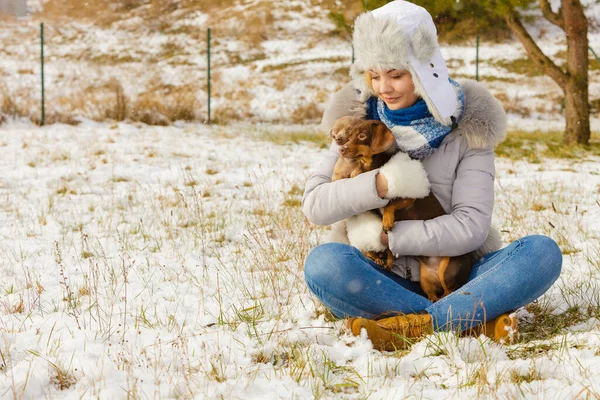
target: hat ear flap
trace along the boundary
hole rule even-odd
[[[426,63],[433,57],[438,44],[436,32],[427,28],[425,24],[421,24],[415,29],[410,38],[412,48],[415,58],[422,63]]]
[[[372,138],[370,147],[373,154],[381,153],[385,151],[395,144],[395,138],[393,134],[389,128],[383,123],[378,121],[371,124],[371,130]]]

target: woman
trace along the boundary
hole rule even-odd
[[[395,157],[382,168],[348,179],[331,182],[333,168],[339,154],[336,144],[307,181],[302,207],[303,212],[312,223],[326,226],[346,219],[348,232],[338,229],[336,241],[321,245],[312,250],[305,262],[305,279],[312,292],[339,318],[351,317],[347,325],[355,336],[364,328],[376,348],[389,350],[401,347],[410,339],[432,331],[456,330],[483,333],[500,341],[516,330],[516,319],[508,313],[529,303],[544,293],[559,276],[562,263],[561,251],[552,239],[539,235],[525,237],[500,250],[500,237],[491,226],[494,197],[494,145],[502,141],[505,135],[505,115],[501,105],[485,88],[473,81],[456,82],[448,78],[448,71],[437,41],[437,33],[430,14],[424,9],[406,1],[396,0],[376,10],[360,15],[355,22],[353,39],[355,61],[351,69],[352,82],[333,96],[323,118],[323,125],[329,130],[337,118],[347,115],[383,121],[394,133],[399,148],[411,157]],[[457,256],[476,250],[482,257],[475,263],[468,282],[460,289],[434,303],[427,299],[419,286],[419,265],[414,256]],[[389,235],[381,232],[381,220],[365,212],[386,205],[390,199],[432,190],[447,214],[429,221],[398,221]],[[372,249],[379,251],[388,247],[396,257],[391,274],[382,270],[358,250]],[[347,237],[353,238],[351,247]]]

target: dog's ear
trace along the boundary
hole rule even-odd
[[[395,138],[392,132],[387,127],[384,123],[378,121],[376,122],[372,122],[371,127],[372,138],[370,147],[373,154],[381,153],[385,151],[395,144]]]

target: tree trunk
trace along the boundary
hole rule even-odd
[[[562,0],[561,5],[567,39],[567,72],[568,80],[565,90],[565,107],[566,129],[564,139],[564,144],[589,144],[590,134],[588,79],[588,43],[587,32],[588,22],[579,0]]]
[[[552,11],[548,0],[540,0],[540,7],[547,20],[565,30],[567,40],[567,60],[566,71],[564,71],[542,52],[523,26],[516,12],[512,10],[505,15],[507,24],[523,45],[528,55],[538,67],[561,87],[565,96],[565,111],[566,127],[563,142],[568,145],[575,144],[589,144],[590,131],[588,83],[588,43],[587,32],[588,22],[583,10],[580,0],[561,0],[561,7],[556,14]]]

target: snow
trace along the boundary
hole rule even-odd
[[[272,3],[277,32],[254,49],[242,37],[227,36],[224,31],[241,26],[237,16],[261,5],[259,0],[230,7],[214,30],[215,108],[241,110],[248,118],[222,126],[179,122],[165,128],[133,123],[97,122],[67,99],[80,99],[85,90],[117,77],[132,100],[153,84],[194,85],[202,101],[206,79],[205,28],[216,20],[200,12],[182,14],[172,31],[200,28],[199,35],[171,34],[142,27],[138,16],[102,28],[85,22],[47,23],[47,99],[52,111],[76,109],[80,124],[38,127],[21,118],[0,125],[0,214],[4,223],[0,226],[0,398],[233,398],[256,399],[305,398],[533,398],[558,399],[600,395],[600,323],[597,311],[600,306],[600,157],[586,156],[579,159],[544,159],[537,163],[497,157],[495,222],[506,242],[535,232],[553,237],[565,251],[562,276],[537,302],[547,315],[559,316],[577,306],[585,317],[537,340],[525,335],[514,345],[500,345],[484,337],[459,337],[452,333],[435,333],[400,353],[379,353],[365,336],[352,337],[340,321],[332,321],[304,283],[302,264],[310,249],[321,242],[326,229],[307,223],[299,208],[304,183],[323,153],[326,134],[314,121],[293,126],[288,121],[304,107],[314,103],[320,111],[330,94],[347,81],[334,71],[350,66],[350,43],[329,34],[333,28],[324,8],[300,1]],[[483,83],[513,107],[508,113],[508,130],[559,131],[564,125],[557,86],[546,77],[527,78],[508,72],[497,63],[526,57],[519,44],[482,44],[479,55]],[[0,36],[0,93],[38,105],[38,21],[4,21]],[[453,77],[472,77],[475,72],[475,45],[443,46]],[[541,47],[552,56],[565,47],[548,29]],[[597,68],[590,73],[591,99],[597,98],[600,75]],[[531,324],[537,315],[524,309],[516,311],[521,325]],[[177,44],[179,53],[171,57],[158,57],[166,44]],[[104,64],[93,57],[126,57],[133,61]],[[590,32],[590,46],[600,50],[599,32]],[[598,115],[591,120],[593,130],[600,131]],[[40,0],[28,2],[33,9],[41,8]],[[523,117],[519,107],[532,109]]]
[[[0,394],[23,393],[24,398],[91,396],[125,398],[128,391],[139,396],[178,397],[276,398],[325,396],[385,398],[414,395],[431,398],[516,395],[520,390],[532,397],[571,398],[584,389],[596,394],[600,324],[594,316],[544,340],[503,346],[484,338],[460,338],[449,332],[430,335],[399,357],[375,351],[366,337],[350,337],[342,322],[323,319],[322,309],[303,283],[302,262],[308,251],[320,241],[324,229],[307,224],[297,206],[285,206],[285,199],[300,199],[304,181],[324,150],[312,142],[295,143],[284,138],[308,131],[312,136],[322,135],[317,126],[236,124],[229,126],[183,124],[167,127],[98,123],[85,120],[77,127],[58,124],[40,128],[15,120],[0,127],[0,143],[5,155],[0,164],[0,208],[5,222],[0,230],[3,356]],[[566,255],[562,277],[539,301],[559,313],[577,304],[585,308],[600,303],[596,256],[600,253],[600,208],[596,202],[600,178],[599,157],[578,160],[544,160],[538,165],[498,158],[496,220],[506,240],[532,233],[545,233],[559,240],[566,237],[577,251]],[[57,379],[57,367],[74,383],[60,391]],[[528,211],[533,201],[549,206],[538,212]],[[517,376],[534,377],[532,382],[518,383]],[[514,203],[522,204],[522,214],[515,216]],[[268,138],[274,135],[283,140],[280,145]],[[522,310],[522,322],[532,317]],[[525,352],[528,347],[548,350]]]

